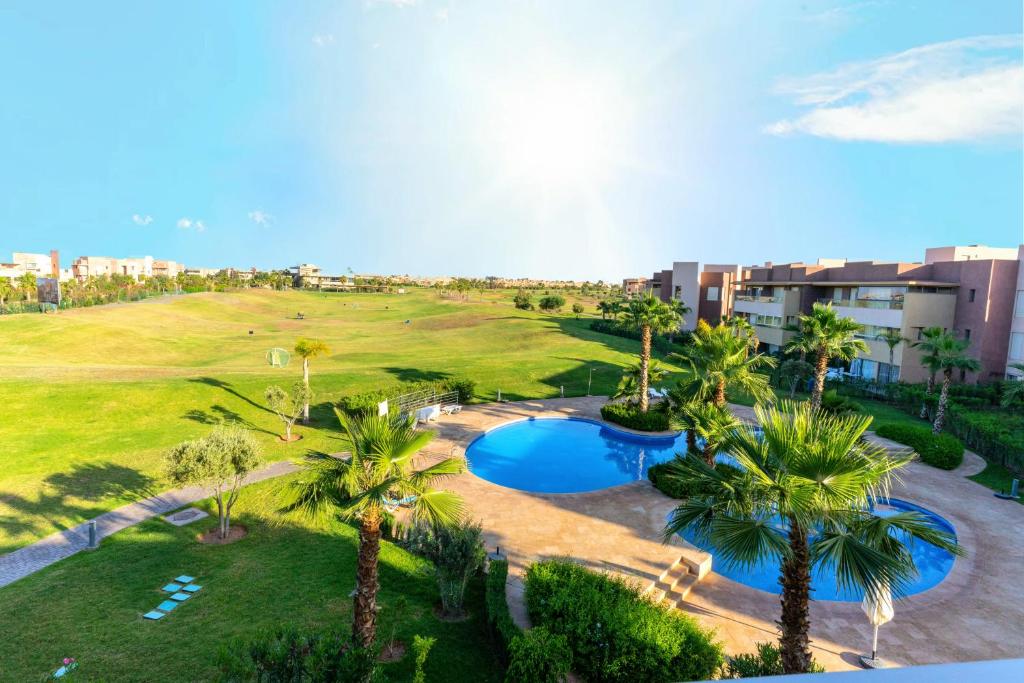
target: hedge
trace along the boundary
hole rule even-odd
[[[947,411],[946,429],[960,438],[970,448],[988,460],[1002,465],[1019,475],[1024,475],[1024,416],[1005,412],[983,411],[967,411],[955,409]]]
[[[567,638],[571,648],[575,671],[592,683],[663,683],[667,681],[701,680],[711,678],[723,663],[722,646],[713,639],[713,632],[701,628],[692,618],[646,599],[638,588],[613,577],[593,572],[569,561],[551,560],[533,564],[528,570],[526,580],[526,602],[532,622]]]
[[[486,581],[485,603],[487,614],[487,622],[491,632],[495,638],[502,661],[507,664],[509,660],[510,649],[512,641],[523,632],[514,622],[509,611],[506,596],[506,585],[508,569],[508,560],[491,560]]]
[[[653,432],[665,431],[670,428],[669,416],[666,410],[655,407],[644,413],[636,406],[626,403],[608,403],[601,407],[601,415],[604,420],[635,430]]]
[[[597,332],[639,341],[641,340],[641,334],[638,330],[619,321],[611,320],[595,320],[590,323],[590,330]],[[667,336],[661,335],[652,335],[651,347],[662,353],[681,352],[689,345],[692,333],[688,331],[678,331],[671,342]]]
[[[702,494],[702,490],[694,481],[683,479],[677,476],[665,476],[669,462],[664,462],[651,466],[648,470],[648,478],[657,489],[670,497],[683,500],[691,496]],[[737,469],[729,464],[718,463],[715,469],[722,470]]]
[[[953,470],[961,464],[963,459],[964,446],[959,440],[952,436],[945,434],[934,435],[929,427],[895,424],[884,424],[875,431],[878,436],[893,440],[911,447],[917,452],[923,462],[938,468],[946,470]]]
[[[398,383],[377,390],[344,396],[339,399],[337,405],[338,409],[351,415],[370,413],[376,413],[378,404],[383,401],[393,399],[403,394],[419,391],[425,391],[432,390],[438,393],[457,391],[460,402],[469,402],[473,397],[476,386],[475,380],[464,378],[447,378],[437,381],[408,382]],[[390,406],[393,411],[398,406]]]
[[[510,647],[510,661],[506,674],[505,683],[564,683],[571,669],[572,661],[572,653],[565,636],[554,634],[542,626],[537,626],[513,638]]]

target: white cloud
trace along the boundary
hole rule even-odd
[[[312,43],[319,47],[324,47],[333,43],[334,42],[334,38],[333,34],[318,34],[313,35],[311,39]]]
[[[926,45],[871,61],[846,64],[833,71],[802,78],[784,80],[779,85],[780,91],[793,96],[797,105],[813,107],[810,111],[795,118],[778,121],[765,127],[766,132],[777,135],[802,133],[834,139],[905,143],[933,143],[984,140],[1020,135],[1024,121],[1024,68],[1020,63],[1022,36],[1018,35],[980,36]]]
[[[379,5],[385,5],[402,8],[414,6],[419,4],[419,0],[365,0],[365,5],[369,7]]]
[[[149,215],[144,216],[139,214],[132,214],[132,221],[137,225],[142,226],[146,226],[152,223],[154,219]]]
[[[435,11],[435,16],[437,20],[443,23],[447,23],[450,18],[450,8],[446,7],[439,9]]]
[[[258,225],[265,226],[270,225],[273,219],[273,216],[261,210],[253,210],[248,213],[249,219]]]
[[[178,228],[187,230],[190,229],[199,232],[205,232],[206,226],[202,220],[194,220],[187,217],[183,217],[178,220],[176,224]]]

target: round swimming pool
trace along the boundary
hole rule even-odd
[[[574,418],[531,418],[501,426],[485,433],[472,442],[467,449],[466,456],[471,471],[478,476],[499,485],[532,492],[549,493],[576,493],[592,491],[646,478],[648,469],[651,465],[669,460],[678,452],[685,452],[685,435],[656,437],[627,433],[590,420]]]
[[[711,543],[697,542],[693,534],[688,531],[681,536],[713,555],[713,571],[730,579],[757,589],[776,594],[780,593],[778,563],[770,560],[754,566],[732,565],[716,554],[715,546]],[[929,543],[911,540],[907,541],[919,572],[919,577],[907,587],[907,596],[925,591],[939,584],[950,572],[954,563],[954,555]],[[863,593],[859,591],[841,590],[835,580],[835,573],[832,568],[819,565],[812,574],[812,597],[816,600],[826,600],[851,602],[863,600]],[[872,512],[882,517],[906,510],[912,510],[922,513],[932,525],[955,535],[955,529],[947,520],[929,510],[902,500],[889,499],[875,505]]]

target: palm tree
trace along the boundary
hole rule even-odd
[[[921,355],[921,364],[929,373],[926,389],[926,397],[931,396],[934,391],[936,373],[941,369],[938,364],[938,341],[946,333],[942,327],[930,327],[922,330],[920,334],[920,339],[912,344],[912,347],[920,349]],[[928,404],[926,399],[922,404],[920,415],[921,419],[926,419],[928,415]]]
[[[685,431],[688,452],[699,454],[709,467],[715,468],[715,459],[727,434],[739,427],[740,423],[727,406],[720,406],[706,401],[691,400],[684,403],[674,405],[671,414],[671,425],[673,429]],[[699,438],[703,444],[697,443]]]
[[[612,312],[612,302],[606,300],[602,300],[597,304],[596,308],[600,312],[602,316],[602,320],[606,320],[608,315]]]
[[[0,311],[2,311],[8,298],[14,293],[14,287],[10,279],[6,277],[0,277]]]
[[[666,332],[677,329],[682,323],[682,319],[676,309],[659,300],[649,292],[639,297],[631,300],[626,311],[626,319],[629,324],[639,330],[641,335],[641,344],[639,376],[640,386],[639,407],[642,412],[647,412],[649,404],[648,389],[648,366],[650,362],[652,334]]]
[[[667,304],[671,310],[672,310],[679,316],[679,320],[682,321],[686,315],[688,315],[692,312],[692,308],[688,306],[682,301],[675,299],[671,299]],[[668,331],[668,337],[670,342],[674,341],[674,337],[679,328],[678,325]]]
[[[464,470],[462,458],[445,458],[422,469],[414,469],[413,460],[416,454],[430,442],[435,433],[430,430],[416,431],[413,418],[367,415],[354,419],[336,410],[339,420],[350,444],[351,454],[347,459],[321,454],[309,456],[303,478],[294,484],[295,499],[285,508],[314,516],[330,510],[338,513],[342,519],[358,521],[359,541],[354,603],[353,638],[360,646],[371,646],[375,638],[378,584],[378,560],[381,537],[381,524],[387,510],[402,501],[411,501],[413,519],[438,524],[451,524],[462,517],[462,499],[454,493],[432,488],[435,482]]]
[[[883,342],[887,345],[889,353],[889,381],[892,381],[892,369],[894,366],[894,354],[895,348],[902,342],[911,341],[904,337],[899,329],[895,328],[886,328],[885,332],[876,336],[876,339]]]
[[[977,371],[981,369],[980,361],[966,354],[970,341],[958,339],[951,332],[946,332],[936,341],[936,364],[943,373],[943,380],[932,432],[937,435],[941,432],[944,425],[948,399],[948,395],[954,368],[963,371]]]
[[[625,398],[635,403],[639,403],[641,382],[641,364],[638,362],[626,368],[615,393],[612,399]],[[652,359],[647,368],[647,387],[663,380],[667,373],[656,359]]]
[[[722,322],[732,330],[735,336],[745,338],[751,346],[752,351],[757,349],[760,344],[755,328],[746,317],[740,316],[735,316],[731,317],[722,315]]]
[[[17,284],[19,289],[24,293],[24,297],[26,301],[31,301],[32,297],[36,290],[37,284],[36,276],[30,273],[24,273],[16,279]]]
[[[736,390],[748,393],[758,402],[769,402],[775,398],[769,386],[769,378],[756,371],[775,367],[777,360],[764,354],[753,353],[747,339],[735,336],[731,328],[723,324],[712,327],[702,319],[697,325],[690,346],[683,352],[670,354],[670,357],[681,361],[690,368],[688,378],[680,383],[676,393],[679,404],[694,399],[713,402],[718,408],[726,405],[728,391]]]
[[[303,359],[303,381],[308,392],[310,388],[309,383],[309,363],[310,359],[325,354],[330,353],[330,349],[326,343],[321,340],[312,338],[302,338],[297,341],[293,350]],[[303,423],[308,425],[309,419],[309,403],[305,402],[303,409]]]
[[[962,554],[953,535],[934,527],[917,511],[900,512],[883,518],[869,512],[873,499],[886,496],[894,474],[913,459],[913,454],[891,456],[884,447],[861,439],[872,420],[870,416],[826,417],[807,403],[795,404],[786,401],[781,409],[756,407],[763,436],[750,425],[729,431],[722,446],[736,458],[740,468],[710,468],[702,458],[693,454],[670,462],[665,476],[687,478],[701,494],[691,496],[673,511],[664,530],[666,540],[687,529],[701,540],[711,543],[723,560],[749,566],[769,560],[778,561],[781,587],[780,647],[785,673],[806,673],[812,661],[809,646],[809,612],[811,572],[820,566],[833,574],[842,589],[860,589],[875,597],[890,589],[899,596],[917,573],[913,557],[902,540],[903,535],[933,544],[955,554]]]
[[[1001,405],[1005,407],[1010,406],[1013,401],[1019,399],[1024,401],[1024,376],[1014,381],[1006,381],[1003,385],[1003,395],[1001,401]],[[1009,366],[1024,373],[1024,363],[1014,363]]]
[[[619,315],[625,310],[625,306],[622,300],[618,299],[613,299],[610,303],[609,311],[611,315],[613,320],[617,320]]]
[[[864,328],[851,318],[841,318],[832,308],[831,303],[826,305],[815,303],[810,314],[799,316],[800,332],[786,346],[786,351],[804,351],[815,354],[815,381],[811,397],[811,406],[816,409],[820,406],[829,360],[833,358],[846,361],[856,358],[859,353],[865,353],[869,350],[865,342],[854,337]]]

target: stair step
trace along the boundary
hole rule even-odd
[[[674,587],[672,591],[666,593],[661,599],[662,602],[673,608],[679,608],[688,596],[692,588],[698,582],[698,577],[693,574],[688,574]]]

